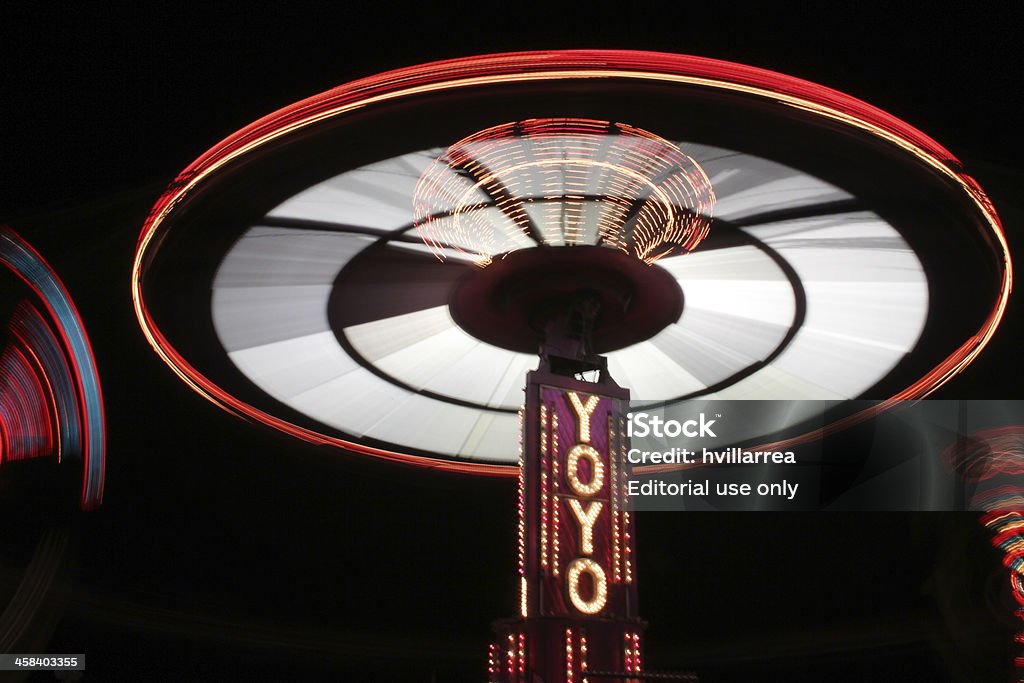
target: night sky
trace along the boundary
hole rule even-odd
[[[915,125],[953,151],[992,195],[1014,247],[1024,226],[1017,126],[1021,63],[1016,34],[1024,18],[1021,9],[936,15],[860,11],[836,18],[804,11],[779,17],[776,4],[752,11],[708,5],[665,13],[654,7],[625,5],[606,10],[515,4],[413,12],[357,5],[325,15],[257,11],[244,5],[200,13],[170,3],[118,13],[9,3],[0,10],[0,223],[12,226],[46,256],[74,296],[92,340],[105,391],[109,430],[106,499],[101,511],[78,516],[39,501],[54,492],[30,476],[0,476],[0,612],[20,579],[36,542],[49,527],[67,528],[73,542],[45,652],[87,654],[86,680],[240,680],[483,681],[491,621],[516,612],[514,482],[419,471],[309,446],[229,416],[187,389],[147,347],[132,312],[128,277],[137,236],[148,210],[176,173],[217,141],[265,113],[357,77],[434,59],[508,50],[571,47],[633,48],[695,54],[751,64],[808,79],[860,97]],[[1009,632],[997,555],[970,514],[650,513],[638,516],[641,615],[650,622],[646,658],[649,669],[694,669],[704,681],[876,681],[999,680]],[[946,398],[1020,399],[1020,305],[1012,300],[1007,319],[988,352],[939,395]]]

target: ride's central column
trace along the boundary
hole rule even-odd
[[[635,540],[632,516],[625,506],[627,434],[626,423],[628,392],[601,372],[602,381],[592,382],[552,373],[547,362],[528,375],[523,420],[522,456],[519,479],[518,568],[520,587],[520,618],[498,622],[496,639],[489,654],[490,681],[504,683],[578,683],[590,681],[588,672],[620,672],[623,680],[642,670],[641,638],[645,624],[637,616]]]

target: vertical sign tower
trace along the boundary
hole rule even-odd
[[[590,356],[581,372],[560,375],[560,370],[582,370],[579,363],[545,354],[539,369],[528,374],[523,422],[522,456],[518,486],[518,569],[520,585],[520,617],[496,624],[496,638],[489,651],[489,682],[494,683],[588,683],[590,671],[633,673],[642,671],[641,638],[645,624],[638,618],[633,518],[624,505],[628,443],[626,424],[628,393],[607,375],[605,358]],[[591,382],[579,378],[596,374],[599,381]]]

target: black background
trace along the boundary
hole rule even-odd
[[[515,612],[513,482],[431,473],[371,462],[294,442],[231,417],[191,393],[146,347],[131,310],[129,271],[138,231],[149,208],[176,173],[215,142],[267,112],[357,77],[434,59],[509,50],[572,47],[634,48],[694,54],[742,62],[808,79],[860,97],[919,127],[953,151],[993,196],[1014,246],[1022,231],[1019,114],[1021,12],[1009,3],[988,10],[930,5],[900,11],[859,5],[836,15],[808,7],[623,4],[606,8],[592,5],[387,6],[337,3],[330,11],[222,5],[217,11],[167,3],[118,11],[10,3],[0,10],[0,221],[17,229],[47,257],[76,299],[93,341],[107,401],[109,436],[107,496],[101,511],[74,518],[71,584],[46,652],[86,652],[86,680],[265,680],[482,681],[490,620]],[[694,669],[706,680],[1003,680],[1009,649],[1005,576],[972,515],[966,514],[640,514],[641,614],[651,622],[646,663],[656,669]],[[940,395],[947,398],[1019,398],[1021,324],[1015,301],[990,350]],[[6,479],[0,489],[0,597],[14,589],[40,531],[54,520]]]

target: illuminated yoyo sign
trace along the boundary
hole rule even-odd
[[[520,581],[520,616],[496,623],[496,638],[490,650],[490,680],[500,683],[530,680],[527,675],[539,672],[547,681],[580,681],[587,671],[642,672],[641,637],[646,625],[638,617],[633,517],[624,503],[629,472],[625,457],[630,444],[626,431],[627,392],[605,375],[596,383],[553,373],[550,363],[542,361],[541,368],[528,374],[523,422],[523,451],[518,490],[518,570]]]

